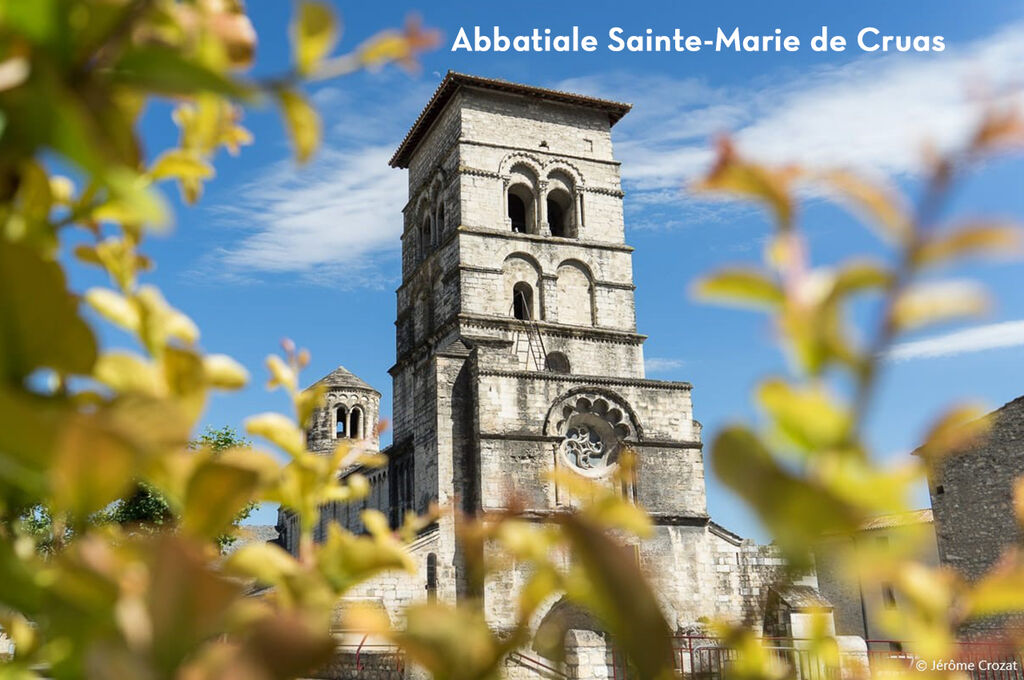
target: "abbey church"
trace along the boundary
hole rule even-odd
[[[637,547],[638,561],[653,583],[669,623],[680,631],[713,617],[764,624],[766,597],[779,578],[781,563],[770,548],[742,539],[708,517],[700,423],[694,418],[691,384],[647,379],[635,311],[631,248],[625,241],[620,165],[614,156],[610,129],[631,110],[629,104],[449,72],[396,150],[390,165],[408,171],[408,199],[403,209],[402,282],[397,291],[396,355],[393,367],[393,439],[386,468],[365,471],[373,491],[360,507],[326,507],[320,522],[335,522],[359,532],[359,510],[375,506],[398,524],[408,509],[423,513],[432,504],[453,505],[472,516],[502,509],[509,498],[518,498],[526,515],[539,521],[566,508],[566,494],[543,473],[565,467],[592,479],[610,475],[624,446],[637,452],[636,479],[625,492],[652,515],[657,534]],[[467,581],[450,512],[411,545],[420,573],[387,575],[361,586],[358,596],[377,601],[397,622],[406,603],[432,597],[454,603],[466,596]],[[373,447],[381,395],[361,379],[340,367],[320,380],[327,390],[327,407],[318,412],[306,438],[311,450],[329,452],[339,438],[369,439]],[[488,619],[498,629],[512,621],[517,577],[487,584],[483,598]],[[811,578],[772,592],[802,589],[795,601],[826,607]],[[282,545],[294,552],[297,540],[291,515],[282,510],[279,521]],[[508,677],[539,677],[509,661]],[[602,644],[589,630],[574,638],[580,644]],[[595,668],[588,677],[606,677]]]

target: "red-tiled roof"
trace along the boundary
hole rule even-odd
[[[619,120],[631,109],[631,104],[602,99],[566,92],[514,83],[498,79],[494,79],[448,71],[446,75],[394,154],[390,161],[392,167],[407,168],[413,152],[452,96],[462,87],[471,87],[505,92],[530,96],[552,101],[599,109],[608,113],[610,125],[614,125]]]
[[[915,524],[928,523],[933,521],[933,514],[930,508],[902,513],[883,515],[874,517],[866,521],[861,527],[862,530],[868,530],[888,528]]]

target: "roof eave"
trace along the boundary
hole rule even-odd
[[[601,110],[608,114],[610,127],[614,125],[631,110],[632,104],[596,98],[578,94],[514,83],[507,81],[448,71],[448,72],[390,160],[389,165],[395,168],[407,168],[414,152],[450,99],[463,87],[472,87],[540,97],[552,101],[589,107]]]

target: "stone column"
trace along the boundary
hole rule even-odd
[[[614,660],[612,652],[603,636],[599,633],[587,630],[572,629],[567,632],[565,639],[565,669],[568,677],[583,680],[602,680],[614,677]]]
[[[573,222],[574,232],[572,236],[579,239],[583,229],[583,211],[582,207],[583,203],[583,197],[582,192],[577,188],[574,193],[574,209]]]
[[[840,680],[853,680],[870,677],[869,655],[866,642],[862,637],[851,635],[844,635],[835,637],[839,650],[840,666]]]
[[[503,220],[506,230],[510,232],[512,231],[511,219],[508,213],[508,196],[511,178],[507,176],[501,178],[502,182],[501,203],[499,207],[499,214],[504,215]]]
[[[536,198],[537,208],[534,213],[537,217],[537,227],[534,233],[543,235],[550,236],[550,230],[548,225],[547,204],[546,198],[548,186],[548,182],[543,180],[538,182],[538,194]]]

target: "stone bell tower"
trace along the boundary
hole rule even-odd
[[[471,583],[456,523],[462,514],[483,518],[514,506],[526,519],[541,522],[573,509],[569,497],[548,472],[564,469],[600,482],[610,479],[626,447],[636,453],[635,475],[621,491],[652,516],[654,535],[634,545],[636,558],[655,591],[668,622],[678,630],[689,630],[708,618],[755,622],[769,618],[762,610],[782,564],[771,549],[745,540],[711,521],[707,512],[700,424],[693,418],[690,383],[645,379],[641,336],[636,327],[631,247],[625,244],[620,168],[612,153],[611,128],[631,109],[628,104],[449,72],[395,153],[391,166],[408,170],[408,201],[403,209],[402,282],[397,291],[396,358],[393,368],[393,444],[386,449],[387,468],[343,470],[367,475],[372,491],[359,508],[325,508],[327,519],[361,531],[360,508],[385,511],[396,527],[410,510],[423,514],[434,504],[448,508],[409,545],[416,573],[381,574],[349,592],[352,601],[378,603],[399,626],[407,604],[418,600],[481,601],[489,623],[499,630],[513,624],[518,590],[530,574],[516,563],[481,584]],[[340,369],[328,376],[328,408],[318,413],[306,438],[313,450],[330,450],[340,437],[365,435],[376,416],[376,391]],[[604,646],[604,638],[590,628],[566,635],[566,647]],[[521,656],[507,660],[506,677],[542,677],[522,666]],[[553,601],[539,616],[564,618],[570,603]],[[594,676],[573,669],[573,677],[607,677],[608,668]],[[574,658],[605,658],[597,651]]]
[[[631,107],[626,104],[449,72],[391,160],[391,165],[409,170],[409,199],[404,209],[402,283],[397,292],[397,360],[391,371],[394,381],[394,445],[391,449],[391,507],[395,521],[408,509],[424,512],[430,503],[453,504],[474,515],[503,508],[514,497],[535,517],[561,511],[567,499],[543,474],[557,466],[570,466],[582,475],[601,479],[614,469],[619,451],[627,445],[640,455],[637,483],[628,491],[656,517],[703,526],[707,521],[699,424],[692,419],[689,384],[644,380],[642,344],[645,338],[636,331],[631,247],[625,244],[619,165],[612,153],[611,128]],[[463,587],[457,546],[442,522],[438,558],[439,592],[456,600]]]

